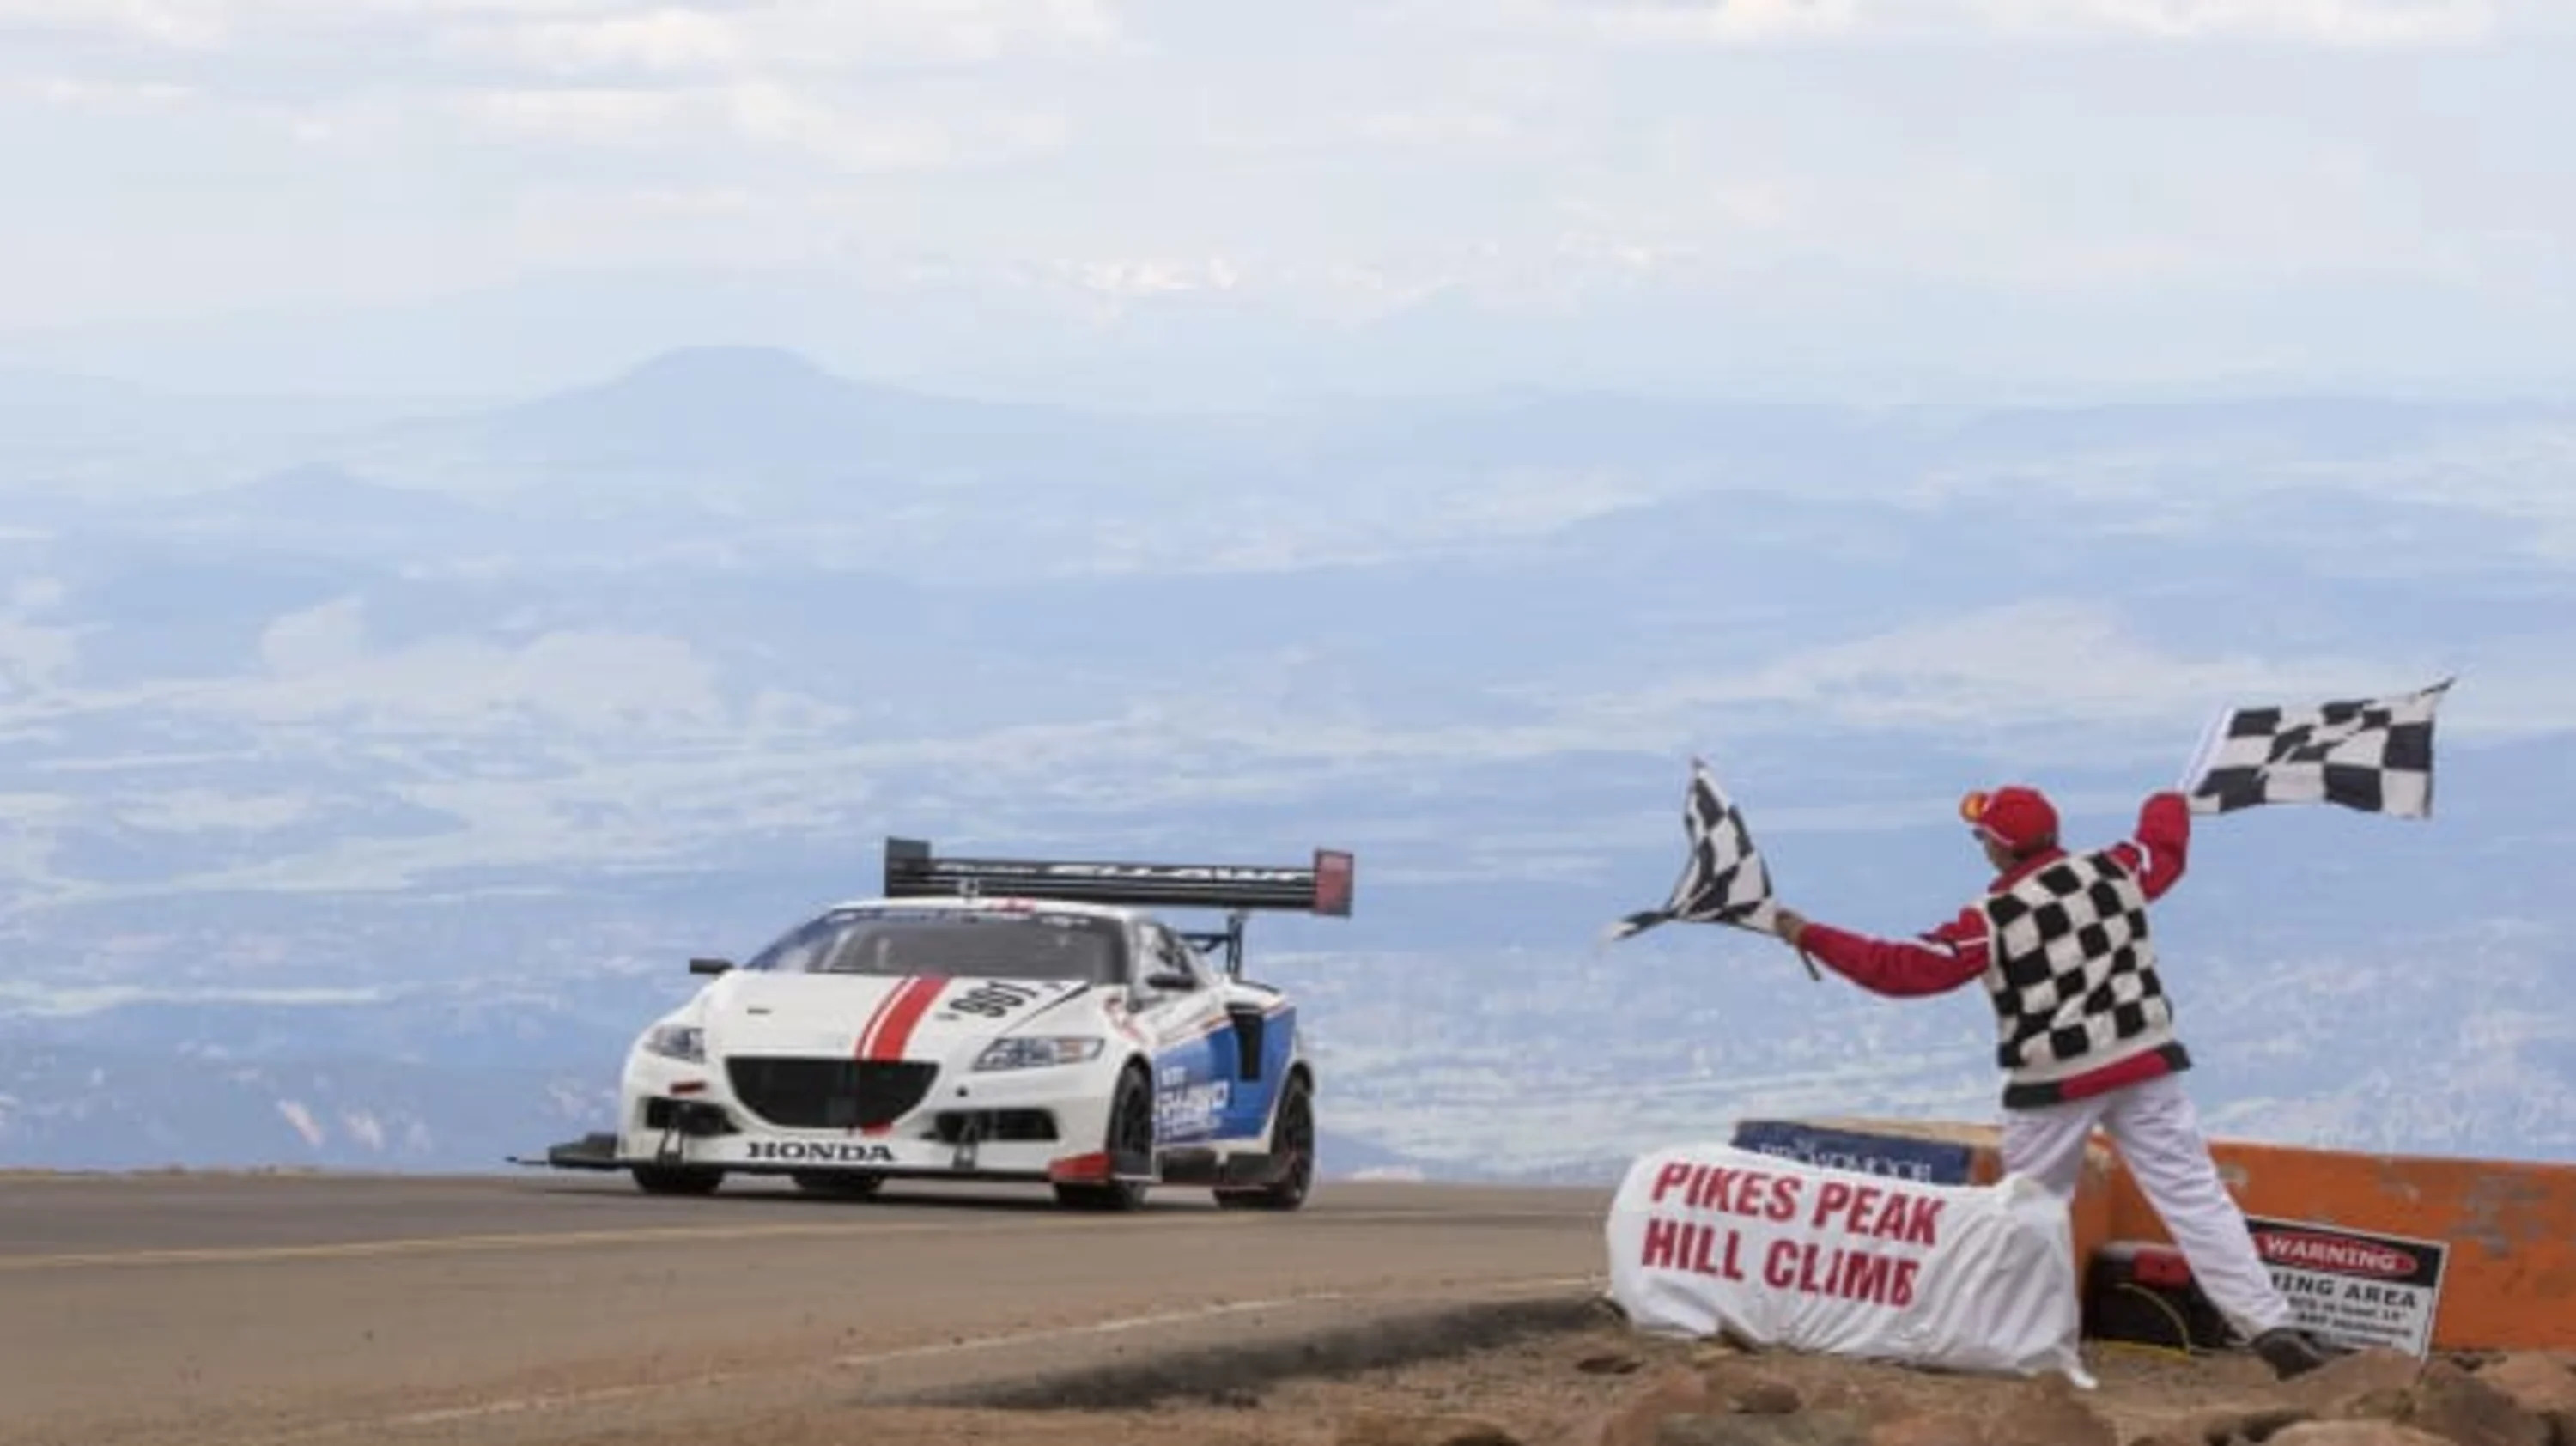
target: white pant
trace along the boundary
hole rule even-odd
[[[2241,1211],[2223,1185],[2199,1126],[2196,1111],[2179,1078],[2167,1075],[2095,1096],[2029,1110],[2007,1110],[2002,1145],[2003,1168],[2035,1179],[2062,1199],[2073,1200],[2088,1138],[2097,1124],[2102,1127],[2190,1266],[2203,1292],[2245,1337],[2294,1323],[2293,1311],[2276,1288],[2251,1239]]]

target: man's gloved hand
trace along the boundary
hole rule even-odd
[[[1794,947],[1798,947],[1802,935],[1809,923],[1806,917],[1791,909],[1782,906],[1774,911],[1773,933]]]

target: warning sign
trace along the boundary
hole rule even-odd
[[[2361,1233],[2321,1224],[2248,1216],[2254,1241],[2276,1284],[2290,1302],[2301,1325],[2322,1338],[2348,1346],[2389,1348],[2422,1357],[2428,1354],[2437,1315],[2446,1247],[2438,1243]]]

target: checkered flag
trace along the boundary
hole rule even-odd
[[[2307,708],[2253,707],[2225,711],[2214,723],[2187,771],[2182,788],[2194,813],[2220,814],[2263,805],[2320,803],[2399,817],[2426,818],[2432,811],[2434,712],[2454,680],[2401,696],[2333,701]]]
[[[1762,932],[1770,931],[1777,907],[1766,865],[1750,837],[1743,818],[1702,759],[1694,758],[1683,817],[1690,853],[1665,907],[1629,914],[1606,931],[1605,942],[1615,942],[1666,922],[1720,923]]]

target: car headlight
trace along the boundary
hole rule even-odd
[[[995,1041],[980,1054],[974,1066],[978,1071],[1004,1070],[1080,1063],[1098,1057],[1105,1041],[1097,1037],[1012,1037]]]
[[[704,1063],[703,1031],[701,1027],[684,1025],[664,1025],[654,1028],[648,1035],[644,1045],[650,1052],[672,1059],[690,1063]]]

